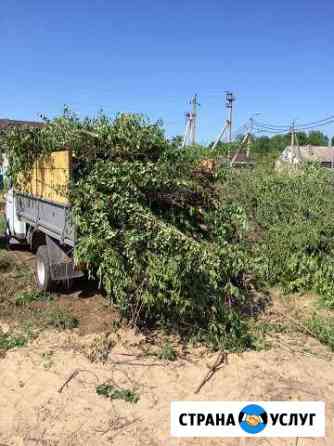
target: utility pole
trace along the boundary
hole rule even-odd
[[[254,120],[253,116],[252,116],[249,121],[249,125],[247,137],[247,150],[246,154],[248,158],[250,154],[250,148],[252,140],[252,138],[254,127]]]
[[[229,141],[231,144],[232,140],[232,127],[233,109],[233,103],[235,100],[235,98],[232,92],[228,91],[226,91],[226,107],[229,111],[228,124],[229,122]]]
[[[197,113],[198,97],[196,93],[191,100],[192,108],[192,145],[194,145],[196,144],[196,140],[197,122]]]
[[[192,98],[190,102],[192,106],[192,111],[186,113],[186,125],[183,143],[182,147],[184,147],[190,144],[195,146],[196,142],[197,120],[197,106],[201,104],[198,103],[198,97],[196,93]]]
[[[189,131],[190,125],[189,116],[188,118],[189,113],[187,113],[186,116],[186,123],[184,136],[182,146],[183,149],[187,144],[187,143],[189,136]]]
[[[225,107],[229,110],[228,117],[225,122],[224,126],[217,138],[212,148],[213,149],[215,149],[226,132],[229,131],[228,137],[228,141],[232,143],[232,127],[233,107],[233,103],[235,100],[235,98],[232,92],[227,92],[225,93],[226,97],[226,102]],[[228,158],[229,156],[229,151],[228,153]]]
[[[228,121],[226,121],[224,126],[217,138],[213,146],[212,145],[212,150],[214,150],[219,143],[221,139],[224,135],[229,126]]]
[[[296,124],[295,120],[292,121],[291,130],[291,151],[293,158],[295,161],[295,163],[301,162],[302,160],[301,150],[300,149],[298,136],[296,132]],[[297,145],[296,150],[295,147],[296,143]]]
[[[292,121],[291,132],[291,144],[292,150],[294,149],[295,141],[295,121]]]

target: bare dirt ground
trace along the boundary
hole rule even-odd
[[[218,356],[202,347],[194,348],[182,346],[172,339],[179,356],[176,361],[162,360],[148,353],[164,342],[163,337],[147,337],[117,323],[117,315],[110,308],[107,312],[105,299],[92,290],[84,292],[78,288],[75,292],[59,296],[57,302],[71,311],[80,321],[79,327],[73,330],[58,331],[53,329],[44,330],[24,347],[11,349],[0,360],[0,446],[26,446],[45,445],[56,446],[85,445],[150,446],[217,445],[236,446],[252,445],[293,446],[334,445],[334,392],[333,353],[314,339],[293,328],[294,322],[288,331],[270,333],[265,341],[271,345],[267,350],[228,355],[228,361],[196,395],[196,389]],[[290,400],[326,400],[327,420],[327,437],[323,439],[180,439],[170,437],[170,401],[177,400]],[[141,399],[135,404],[119,400],[110,400],[96,393],[96,386],[106,382],[124,388],[135,390]],[[287,322],[284,316],[287,310],[286,305],[294,306],[296,302],[291,298],[288,305],[274,293],[273,304],[264,317],[271,321]],[[17,313],[14,319],[4,310],[0,317],[2,332],[8,331],[24,318],[26,313]],[[34,257],[27,252],[16,251],[8,254],[29,269]],[[298,297],[298,310],[307,313],[312,296]],[[9,276],[0,275],[0,280],[9,281]],[[109,351],[100,349],[108,343]],[[60,393],[61,386],[72,376]]]

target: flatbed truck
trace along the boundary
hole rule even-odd
[[[11,186],[6,194],[5,203],[6,233],[8,244],[15,243],[23,243],[28,245],[32,252],[36,254],[36,277],[37,285],[40,290],[48,291],[52,289],[57,282],[71,283],[73,279],[83,276],[83,272],[76,268],[73,257],[76,240],[75,227],[72,220],[71,206],[67,198],[72,169],[72,159],[70,150],[55,152],[45,159],[35,162],[30,170],[18,180],[16,184]]]

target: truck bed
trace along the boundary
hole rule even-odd
[[[67,204],[62,204],[33,196],[22,192],[15,192],[17,211],[17,216],[34,227],[49,235],[62,243],[72,246],[74,246],[75,240],[75,230],[71,220],[71,207]]]

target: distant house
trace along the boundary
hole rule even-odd
[[[282,153],[276,165],[279,167],[288,164],[297,166],[306,162],[319,162],[322,167],[330,168],[334,168],[334,147],[322,146],[314,146],[308,145],[306,146],[287,146]]]

